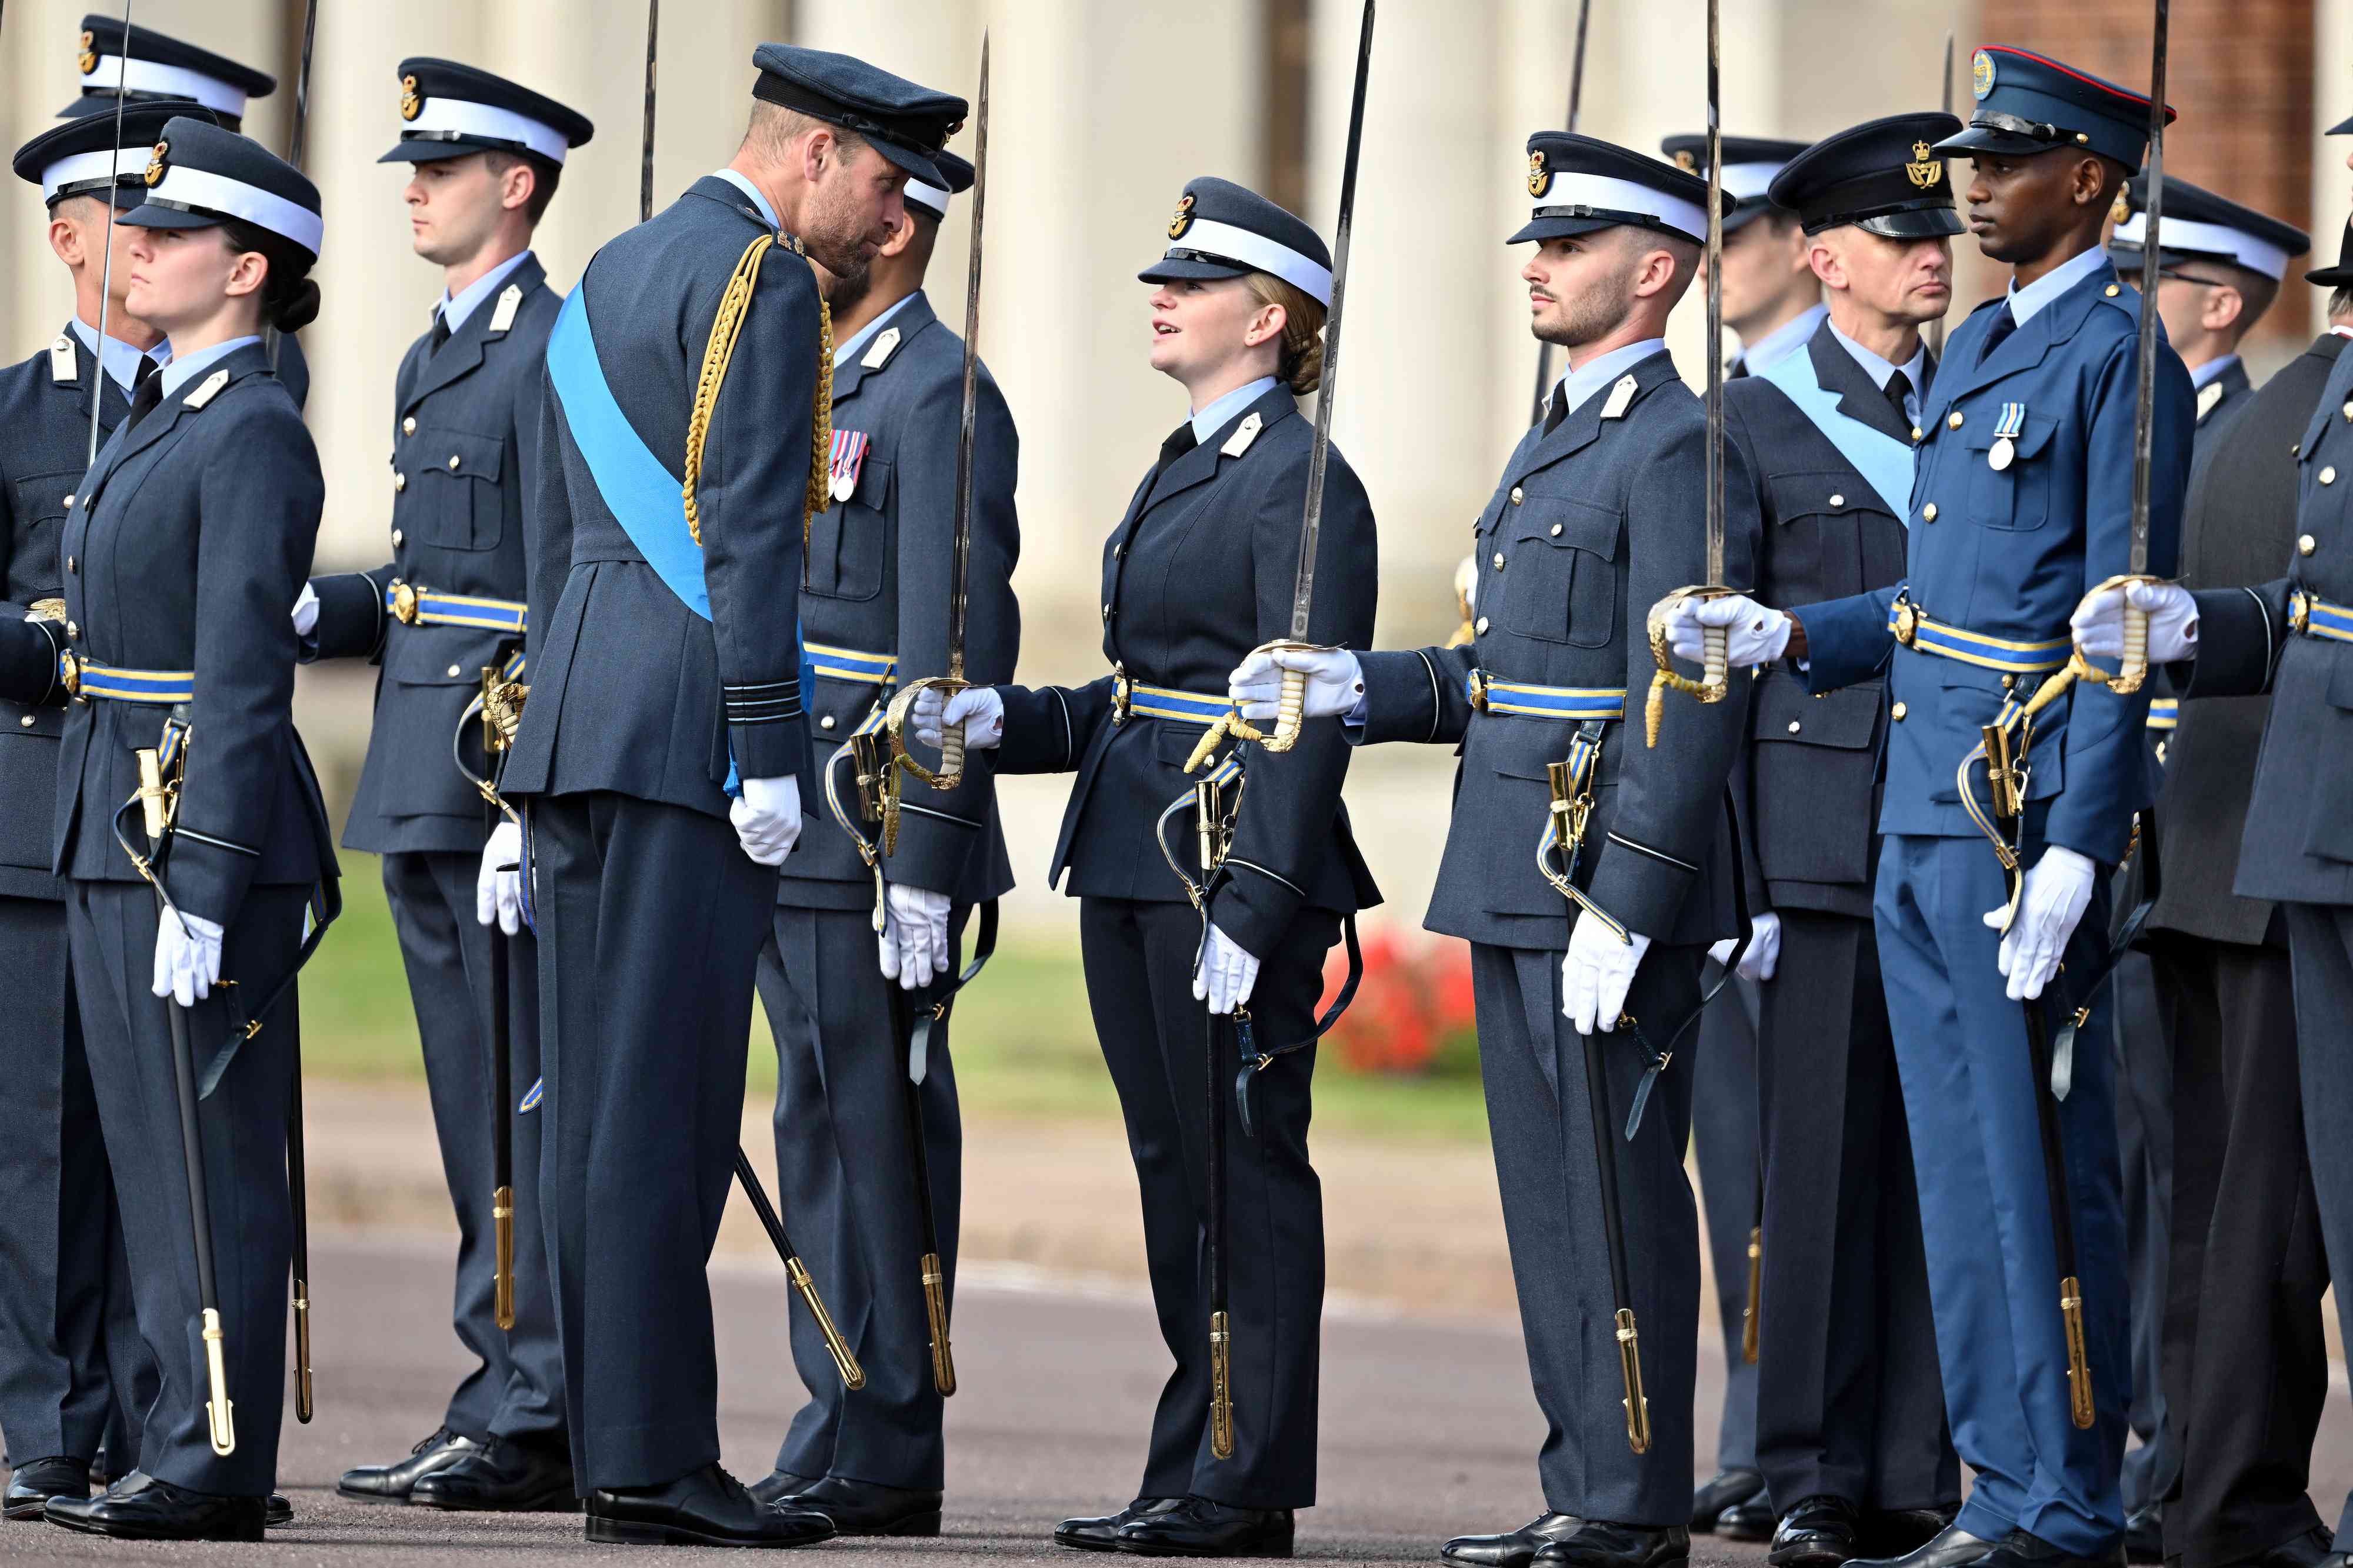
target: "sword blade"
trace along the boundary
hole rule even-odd
[[[1948,28],[1945,35],[1942,59],[1941,90],[1940,108],[1947,114],[1954,112],[1954,97],[1953,76],[1955,44],[1955,32]],[[1945,337],[1945,319],[1941,316],[1927,325],[1925,334],[1929,353],[1941,358]]]
[[[1344,166],[1339,213],[1335,233],[1332,295],[1324,330],[1324,353],[1301,531],[1301,546],[1291,619],[1291,637],[1297,642],[1308,640],[1332,421],[1339,365],[1346,279],[1360,159],[1376,8],[1375,0],[1365,0]]]
[[[103,361],[103,346],[108,337],[112,258],[111,238],[115,226],[116,205],[111,185],[107,192],[107,217],[105,228],[105,252],[101,271],[101,296],[98,351],[94,353],[85,467],[94,466],[99,447],[100,407],[106,377]],[[119,161],[127,94],[127,69],[132,49],[132,0],[124,0],[122,54],[118,63],[118,79],[111,155]],[[114,177],[119,184],[119,169]]]
[[[977,341],[980,322],[989,104],[990,38],[984,31],[976,111],[975,179],[972,186],[967,291],[964,335],[959,438],[955,476],[951,598],[947,624],[949,679],[961,681],[964,673],[968,571],[973,508],[978,366]]]
[[[319,8],[318,0],[307,0],[301,46],[293,110],[288,145],[288,162],[299,171],[305,166],[312,62]],[[269,326],[264,333],[269,364],[273,373],[277,370],[280,357],[281,335],[274,326]]]
[[[2138,342],[2133,489],[2128,572],[2136,575],[2146,573],[2148,562],[2153,467],[2154,405],[2158,316],[2156,301],[2160,262],[2159,231],[2164,185],[2163,150],[2170,0],[2155,0],[2142,272]]]
[[[657,92],[657,64],[659,0],[649,0],[642,130],[639,204],[640,222],[649,220],[653,211],[654,160]]]
[[[1572,73],[1565,127],[1571,134],[1578,132],[1591,0],[1579,0],[1573,53]],[[1547,400],[1553,380],[1551,370],[1552,345],[1539,339],[1531,423],[1541,422],[1546,415]]]
[[[1711,584],[1722,584],[1725,571],[1725,536],[1723,386],[1724,372],[1724,330],[1721,274],[1723,253],[1723,160],[1720,119],[1720,0],[1708,0],[1706,14],[1706,59],[1708,194],[1706,324],[1707,353],[1706,581]]]

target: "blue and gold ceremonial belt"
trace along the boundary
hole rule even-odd
[[[455,626],[504,632],[522,637],[527,629],[527,606],[524,603],[443,593],[424,588],[396,579],[385,588],[384,607],[400,623],[409,626]]]
[[[58,655],[58,679],[69,695],[83,700],[101,700],[166,707],[194,700],[195,686],[194,671],[159,671],[105,666],[66,651]]]
[[[1113,721],[1122,723],[1131,715],[1208,726],[1233,710],[1234,705],[1227,694],[1201,694],[1132,682],[1122,670],[1113,669]]]
[[[2299,589],[2290,593],[2288,603],[2290,630],[2298,634],[2324,639],[2353,643],[2353,607],[2337,605]]]
[[[2168,731],[2177,728],[2179,723],[2179,699],[2153,699],[2150,703],[2146,728],[2153,731]]]
[[[2046,641],[2028,642],[1995,637],[1936,620],[1901,594],[1891,606],[1886,628],[1900,645],[1912,650],[2015,675],[2047,673],[2066,667],[2072,649],[2072,638],[2064,637]]]
[[[894,676],[896,658],[894,653],[876,653],[812,643],[804,644],[804,651],[809,668],[819,678],[881,686],[890,686]]]
[[[1624,719],[1626,689],[1589,689],[1557,687],[1497,680],[1482,669],[1473,668],[1465,677],[1466,698],[1475,710],[1564,721],[1616,721]]]

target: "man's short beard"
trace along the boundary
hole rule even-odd
[[[1571,350],[1602,340],[1623,325],[1634,305],[1625,289],[1623,276],[1612,277],[1608,287],[1591,289],[1577,296],[1556,300],[1562,315],[1557,324],[1548,322],[1537,325],[1534,332],[1539,341]]]
[[[844,182],[839,198],[828,200],[821,188],[800,237],[806,251],[839,280],[832,308],[842,309],[843,290],[863,289],[872,258],[864,247],[868,235],[858,203]],[[846,182],[849,170],[838,170],[837,178]]]
[[[837,318],[860,305],[872,290],[872,279],[871,266],[862,267],[854,276],[845,278],[836,273],[836,283],[828,295],[828,310]]]

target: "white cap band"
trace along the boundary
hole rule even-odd
[[[522,145],[535,154],[561,166],[565,163],[569,145],[565,137],[543,123],[516,112],[490,105],[443,97],[427,97],[417,118],[405,125],[406,132],[446,132]]]
[[[81,74],[85,89],[111,94],[116,91],[119,79],[121,92],[193,99],[217,114],[242,120],[248,101],[245,92],[221,80],[195,70],[145,60],[106,56],[98,58],[91,69]]]
[[[1745,202],[1765,197],[1772,179],[1787,165],[1780,163],[1725,163],[1722,174],[1723,190],[1736,200]]]
[[[1704,206],[1667,195],[1647,184],[1599,175],[1574,173],[1556,173],[1545,195],[1538,198],[1535,216],[1541,221],[1549,207],[1574,205],[1586,206],[1604,211],[1641,214],[1703,244],[1708,228]]]
[[[2276,280],[2284,278],[2290,258],[2286,251],[2242,230],[2224,226],[2168,216],[2161,220],[2159,250],[2177,248],[2218,257]],[[2146,212],[2137,211],[2114,229],[2113,243],[2142,247],[2146,232]]]
[[[267,190],[208,171],[179,165],[168,166],[164,179],[148,192],[151,200],[174,204],[211,214],[221,214],[254,224],[300,245],[316,256],[322,248],[323,224],[322,216]]]
[[[45,202],[55,199],[61,188],[69,184],[105,183],[109,178],[109,163],[114,178],[142,175],[151,155],[150,148],[144,146],[118,149],[111,153],[101,150],[70,155],[47,166],[41,174]]]
[[[1328,307],[1332,289],[1332,271],[1311,258],[1257,232],[1213,221],[1196,219],[1169,248],[1172,256],[1190,251],[1202,252],[1285,280]]]
[[[921,206],[939,217],[944,219],[952,193],[910,177],[902,190],[906,201]]]

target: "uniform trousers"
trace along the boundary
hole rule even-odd
[[[2168,1284],[2176,1137],[2173,1111],[2173,1072],[2168,1032],[2161,1026],[2157,985],[2148,954],[2135,950],[2121,956],[2112,977],[2119,1125],[2130,1291],[2132,1389],[2127,1419],[2136,1442],[2125,1455],[2121,1479],[2122,1503],[2129,1515],[2156,1505],[2171,1491],[2179,1477],[2181,1458],[2166,1410],[2161,1349]]]
[[[1139,1184],[1147,1266],[1163,1339],[1175,1363],[1158,1400],[1139,1496],[1201,1498],[1236,1507],[1296,1510],[1315,1502],[1320,1319],[1325,1275],[1320,1182],[1307,1157],[1315,1048],[1290,1051],[1255,1076],[1254,1138],[1244,1135],[1231,1096],[1239,1059],[1232,1025],[1212,1020],[1190,989],[1202,921],[1187,904],[1089,897],[1081,902],[1082,952],[1094,1027],[1117,1094]],[[1220,1460],[1211,1452],[1207,1205],[1208,1036],[1217,1028],[1219,1090],[1226,1096],[1226,1239],[1235,1434],[1233,1457]],[[1306,1037],[1320,999],[1324,955],[1339,937],[1335,914],[1304,909],[1264,954],[1248,1009],[1261,1050]]]
[[[2283,1133],[2305,1126],[2290,957],[2281,948],[2214,942],[2164,931],[2150,940],[2162,1017],[2171,1037],[2175,1104],[2198,1110],[2177,1122],[2164,1366],[2168,1417],[2182,1462],[2164,1515],[2165,1550],[2185,1568],[2221,1568],[2246,1562],[2321,1525],[2308,1492],[2310,1456],[2328,1394],[2329,1370],[2321,1301],[2330,1279],[2305,1139]]]
[[[717,1369],[707,1265],[728,1196],[739,1138],[754,966],[775,898],[776,872],[749,859],[724,817],[607,792],[533,797],[527,811],[542,994],[542,1205],[553,1272],[574,1473],[578,1490],[658,1487],[718,1461]]]
[[[2101,995],[2074,1041],[2072,1090],[2059,1109],[2096,1419],[2089,1431],[2073,1426],[2050,1192],[2038,1130],[2037,1086],[2022,1004],[2006,999],[1996,960],[2000,938],[1981,919],[2009,898],[2000,867],[1982,839],[1896,835],[1883,839],[1873,904],[1881,962],[1914,1153],[1938,1349],[1954,1443],[1976,1480],[1957,1522],[1968,1532],[1996,1541],[2016,1526],[2076,1556],[2113,1550],[2124,1526],[2118,1483],[2130,1379],[2127,1295],[2109,1009]],[[2095,969],[2107,942],[2109,893],[2097,887],[2064,956],[2075,974]],[[2061,1017],[2053,988],[2042,997],[2047,1018]]]
[[[1472,944],[1472,963],[1482,1079],[1518,1302],[1536,1402],[1548,1427],[1537,1461],[1546,1506],[1553,1511],[1652,1528],[1686,1525],[1693,1500],[1694,1394],[1700,1292],[1698,1215],[1684,1166],[1693,1098],[1692,1034],[1686,1034],[1652,1090],[1637,1137],[1629,1144],[1622,1133],[1638,1083],[1654,1055],[1626,1025],[1602,1036],[1629,1278],[1652,1437],[1649,1453],[1637,1457],[1630,1448],[1582,1036],[1562,1014],[1561,952]],[[1625,1005],[1653,1046],[1661,1048],[1698,1004],[1704,949],[1653,944],[1638,968]]]
[[[78,880],[69,884],[69,934],[84,1039],[116,1192],[135,1196],[121,1207],[138,1325],[156,1371],[156,1392],[144,1412],[136,1468],[200,1494],[263,1497],[274,1488],[286,1374],[292,1227],[286,1162],[286,1123],[299,1044],[299,1008],[291,987],[262,1017],[259,1034],[243,1040],[198,1110],[215,1272],[237,1442],[233,1455],[219,1457],[210,1447],[206,1405],[209,1397],[191,1206],[166,1002],[151,992],[159,910],[146,884]],[[185,1014],[199,1080],[235,1030],[227,998],[266,995],[290,970],[302,937],[305,889],[255,886],[223,940],[222,973],[237,990],[216,989]],[[121,1474],[132,1466],[109,1455]]]
[[[2286,920],[2294,976],[2295,1012],[2300,1023],[2298,1056],[2306,1147],[2331,1278],[2353,1282],[2353,1152],[2344,1131],[2353,1121],[2353,1066],[2343,1048],[2341,1021],[2353,1014],[2353,907],[2288,903],[2281,906]],[[2348,1500],[2337,1522],[2334,1551],[2353,1551],[2353,1499]],[[2340,1331],[2353,1330],[2353,1289],[2337,1293]]]
[[[561,1449],[565,1443],[562,1371],[539,1203],[540,1116],[514,1110],[540,1072],[536,942],[528,930],[510,939],[474,919],[479,856],[442,852],[396,852],[383,857],[382,875],[410,986],[445,1176],[459,1227],[452,1323],[476,1363],[459,1383],[443,1421],[448,1429],[478,1443],[495,1438]],[[510,1097],[502,1110],[513,1129],[514,1328],[501,1331],[496,1321],[489,965],[492,941],[506,941],[509,948]]]
[[[1747,1245],[1756,1221],[1759,1161],[1757,1052],[1758,987],[1736,976],[1695,1025],[1698,1041],[1693,1069],[1692,1131],[1726,1374],[1715,1463],[1718,1471],[1757,1470],[1758,1368],[1744,1356],[1748,1269]],[[1704,986],[1714,988],[1723,971],[1710,959],[1704,971]]]
[[[73,992],[64,904],[57,900],[0,896],[0,989],[10,1000],[10,1023],[0,1037],[0,1440],[13,1467],[58,1456],[90,1463],[103,1445],[117,1474],[136,1463],[140,1413],[154,1394],[154,1375],[132,1309],[118,1209]]]
[[[796,1476],[842,1478],[909,1490],[944,1488],[943,1400],[935,1385],[922,1275],[923,1236],[905,1106],[906,1040],[895,1037],[888,992],[898,984],[881,976],[870,912],[779,906],[760,956],[757,983],[778,1054],[778,1089],[774,1118],[781,1213],[836,1321],[868,1376],[864,1388],[849,1394],[812,1316],[793,1298],[792,1355],[809,1398],[792,1420],[775,1467]],[[961,1124],[944,1023],[929,1032],[922,1096],[923,1130],[940,1257],[952,1302],[960,1206]],[[938,984],[908,995],[907,1016],[929,1005]],[[968,908],[952,912],[951,932],[960,934]]]
[[[1757,1456],[1775,1510],[1782,1514],[1811,1496],[1838,1496],[1867,1512],[1949,1507],[1960,1500],[1958,1464],[1947,1433],[1908,1129],[1872,922],[1841,914],[1784,909],[1778,974],[1761,986],[1760,1087],[1767,1182],[1757,1399]]]

